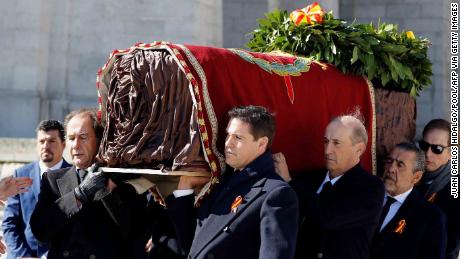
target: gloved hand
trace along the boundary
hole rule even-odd
[[[81,202],[88,202],[93,201],[95,196],[98,191],[104,190],[106,186],[107,180],[106,174],[99,172],[91,173],[93,172],[88,172],[89,175],[85,178],[81,184],[74,189],[74,192],[77,199]]]

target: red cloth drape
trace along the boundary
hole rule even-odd
[[[204,150],[214,176],[218,176],[222,169],[223,148],[225,137],[225,131],[228,121],[227,111],[238,105],[263,105],[276,114],[276,134],[271,152],[283,152],[286,156],[291,172],[300,173],[324,167],[323,144],[324,131],[330,120],[336,116],[353,112],[357,106],[362,113],[369,136],[368,148],[362,158],[362,166],[372,172],[372,156],[374,117],[371,89],[364,78],[350,75],[345,75],[332,66],[315,62],[299,65],[299,61],[306,61],[296,57],[279,54],[256,53],[238,50],[198,46],[169,44],[164,42],[158,42],[151,44],[139,44],[129,49],[115,52],[100,72],[98,77],[103,78],[114,57],[138,48],[151,49],[166,49],[172,53],[192,85],[191,92],[198,107],[198,122]]]

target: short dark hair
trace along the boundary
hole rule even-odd
[[[411,152],[415,154],[415,158],[413,171],[414,173],[418,171],[424,172],[425,170],[425,153],[419,148],[418,148],[416,144],[407,142],[403,142],[398,144],[393,148],[396,149],[400,149],[406,151]]]
[[[67,130],[67,126],[69,121],[73,118],[77,116],[87,116],[91,119],[92,123],[92,126],[96,136],[97,141],[98,145],[102,139],[103,129],[103,128],[97,117],[97,110],[94,108],[80,108],[82,109],[75,110],[71,112],[65,117],[64,124],[66,130]]]
[[[448,146],[452,145],[451,144],[451,124],[447,121],[443,119],[437,118],[439,119],[434,119],[428,122],[424,128],[422,134],[423,138],[432,130],[437,129],[442,130],[448,132]]]
[[[267,150],[269,150],[272,144],[275,133],[275,122],[274,115],[269,112],[266,108],[259,106],[255,106],[251,105],[249,106],[242,106],[236,107],[229,111],[228,113],[230,120],[235,118],[247,123],[251,126],[251,133],[255,140],[265,136],[268,138]]]
[[[57,130],[59,133],[59,139],[60,137],[61,141],[65,141],[65,133],[63,125],[60,121],[56,120],[42,120],[38,125],[36,129],[36,132],[42,131],[47,132],[51,130]]]

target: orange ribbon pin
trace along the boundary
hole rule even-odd
[[[436,200],[437,195],[436,191],[435,193],[433,193],[428,197],[427,201],[430,203],[434,203],[435,199]]]
[[[403,219],[398,222],[398,226],[395,228],[394,233],[402,234],[404,232],[406,224],[406,221]]]
[[[243,200],[242,196],[240,195],[236,197],[231,206],[231,212],[236,213],[237,211],[238,206],[240,206],[242,204]]]

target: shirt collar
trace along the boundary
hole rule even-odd
[[[330,177],[330,172],[328,171],[326,175],[325,180],[324,179],[323,183],[330,181],[333,186],[343,175],[340,175],[336,177],[331,180]]]
[[[60,160],[60,161],[53,166],[49,168],[40,160],[39,162],[40,172],[42,172],[54,170],[59,169],[61,168],[63,163],[63,159]]]
[[[413,189],[414,188],[412,188],[407,191],[398,195],[393,197],[394,196],[392,196],[387,193],[386,192],[385,198],[389,196],[393,198],[398,201],[398,202],[402,204],[408,196]]]

